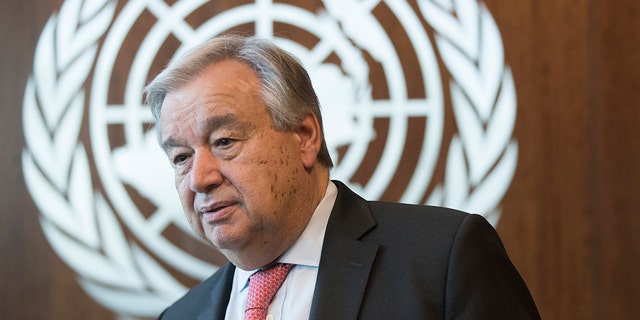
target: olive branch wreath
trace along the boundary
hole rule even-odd
[[[430,196],[427,203],[445,206],[482,214],[495,226],[500,216],[499,204],[507,190],[514,174],[517,164],[518,146],[516,141],[511,138],[515,123],[517,103],[513,78],[510,70],[505,64],[503,46],[497,25],[486,7],[482,2],[474,0],[437,0],[431,1],[421,0],[417,3],[423,15],[435,32],[436,44],[441,57],[452,78],[450,82],[450,94],[458,132],[452,139],[448,153],[444,184],[437,187]]]
[[[115,11],[116,0],[66,0],[58,15],[53,15],[46,24],[36,47],[33,73],[26,85],[23,104],[23,123],[26,146],[22,156],[23,173],[27,187],[40,212],[39,219],[44,233],[54,250],[77,274],[79,285],[96,301],[124,318],[153,317],[187,290],[156,261],[133,241],[127,239],[113,211],[101,193],[93,190],[89,162],[83,143],[78,140],[83,117],[85,98],[84,85],[95,61],[100,39],[108,30]],[[450,93],[459,134],[453,137],[448,153],[444,185],[437,186],[427,202],[482,213],[495,225],[499,217],[498,204],[506,191],[515,170],[517,155],[517,143],[511,139],[515,118],[516,100],[513,79],[509,69],[505,67],[502,44],[496,24],[484,5],[476,0],[422,0],[417,2],[424,17],[436,33],[436,44],[442,58],[451,75]]]
[[[26,86],[23,104],[23,121],[26,146],[22,158],[23,171],[26,184],[36,205],[41,211],[39,219],[45,235],[56,252],[77,274],[79,283],[88,294],[101,304],[119,314],[122,318],[155,317],[160,311],[187,290],[179,283],[150,256],[134,242],[127,240],[115,215],[101,194],[93,191],[88,157],[84,146],[78,139],[83,116],[85,97],[84,84],[96,58],[98,42],[107,30],[113,18],[116,2],[107,0],[97,1],[69,0],[64,2],[58,16],[52,16],[45,26],[36,48],[33,73]]]

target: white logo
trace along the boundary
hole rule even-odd
[[[189,285],[178,280],[176,273],[197,282],[209,276],[220,263],[196,254],[204,246],[186,234],[191,235],[173,187],[173,174],[156,142],[149,110],[142,103],[142,88],[167,60],[167,48],[173,48],[173,58],[195,44],[223,32],[251,27],[258,36],[270,39],[299,58],[310,73],[322,105],[328,145],[336,164],[331,177],[345,182],[365,198],[442,205],[482,214],[495,226],[500,216],[499,204],[511,181],[516,167],[518,148],[512,136],[516,113],[515,87],[510,71],[506,66],[499,30],[484,4],[475,0],[418,0],[415,7],[404,1],[324,0],[321,8],[305,8],[269,0],[260,0],[216,13],[204,22],[189,21],[190,15],[207,9],[213,2],[197,0],[177,0],[172,6],[158,0],[131,0],[117,7],[115,1],[66,0],[58,14],[52,16],[42,32],[36,51],[33,72],[26,86],[23,107],[25,144],[23,167],[26,184],[41,213],[40,219],[44,233],[58,255],[77,273],[80,285],[99,303],[125,317],[154,317],[186,291]],[[398,25],[382,25],[376,12],[382,12]],[[447,122],[445,104],[448,99],[451,105],[451,121]],[[142,23],[152,17],[157,21],[152,25]]]

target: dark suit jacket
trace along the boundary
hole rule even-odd
[[[338,196],[327,227],[311,310],[310,319],[540,319],[538,312],[524,282],[510,261],[495,230],[483,217],[443,208],[380,202],[368,202],[354,193],[341,183],[334,181],[338,188]],[[212,276],[191,290],[162,314],[161,319],[223,319],[229,299],[235,266],[227,264]]]

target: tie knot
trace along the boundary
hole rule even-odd
[[[283,264],[279,263],[260,270],[253,274],[249,279],[249,290],[247,299],[247,303],[245,311],[245,319],[265,319],[268,307],[276,293],[284,281],[288,273],[294,266],[293,264]]]

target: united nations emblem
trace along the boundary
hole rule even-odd
[[[79,285],[96,301],[117,314],[132,318],[154,317],[185,292],[190,285],[209,276],[224,261],[221,255],[211,257],[210,248],[205,248],[190,232],[173,186],[173,173],[155,139],[152,117],[141,96],[145,84],[171,59],[199,42],[224,32],[238,32],[267,38],[298,57],[308,70],[322,104],[327,142],[335,164],[331,177],[345,182],[365,198],[447,206],[482,214],[495,226],[500,216],[499,204],[511,182],[516,167],[518,147],[512,135],[516,114],[515,84],[505,61],[499,30],[483,2],[474,0],[363,1],[351,0],[323,0],[307,6],[267,0],[230,5],[222,1],[179,0],[169,4],[162,1],[134,0],[126,2],[66,0],[58,13],[52,16],[43,30],[36,49],[33,72],[26,86],[23,107],[25,146],[22,159],[25,182],[39,211],[43,231],[56,253],[77,273]]]

